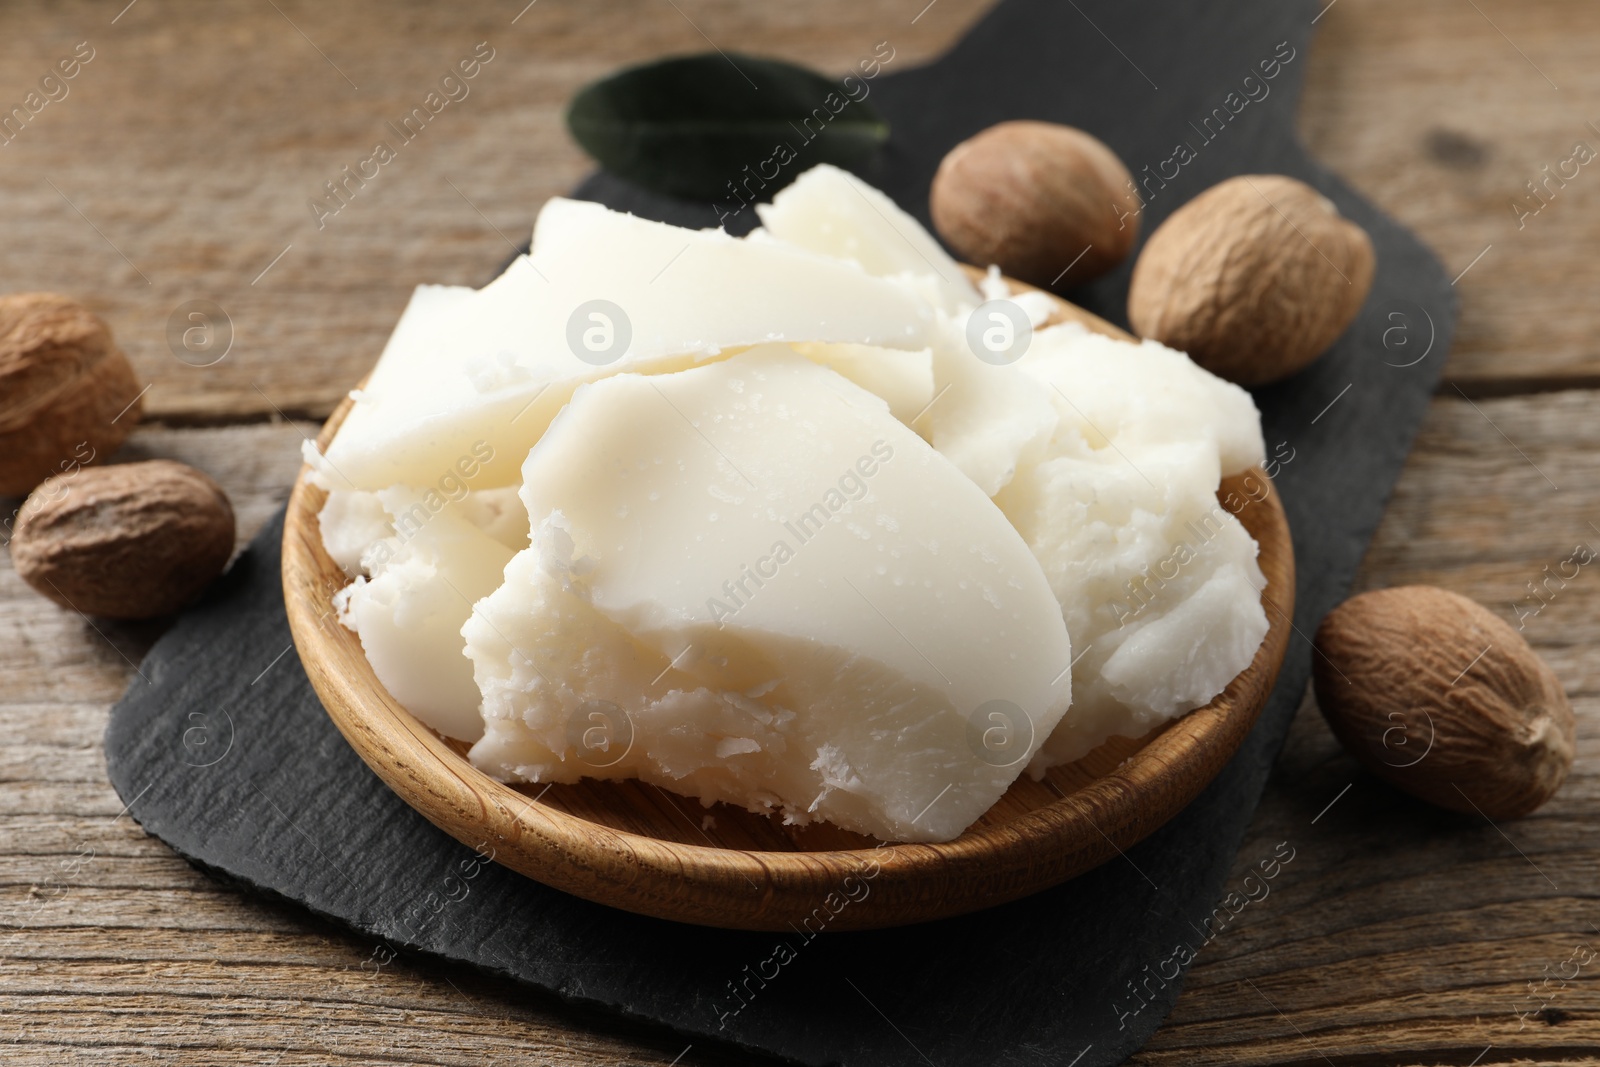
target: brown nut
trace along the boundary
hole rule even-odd
[[[1476,602],[1436,587],[1410,586],[1367,592],[1345,601],[1322,621],[1315,638],[1314,687],[1324,718],[1346,749],[1378,777],[1439,807],[1500,819],[1526,815],[1555,794],[1574,762],[1575,717],[1559,680],[1517,631]]]
[[[117,449],[140,418],[140,388],[125,354],[115,344],[107,325],[74,299],[54,293],[26,293],[0,296],[0,496],[24,495],[48,477],[108,456]]]
[[[1070,288],[1103,274],[1124,260],[1138,236],[1140,205],[1127,170],[1105,143],[1073,127],[1033,121],[1011,121],[996,125],[959,144],[945,156],[935,176],[930,195],[930,211],[936,229],[960,257],[977,266],[997,265],[1008,276],[1042,287]]]
[[[1200,366],[1241,385],[1260,385],[1286,377],[1310,364],[1327,349],[1352,322],[1370,291],[1375,267],[1374,249],[1364,229],[1340,216],[1332,203],[1310,186],[1282,175],[1238,176],[1214,186],[1177,210],[1152,233],[1134,266],[1128,300],[1129,321],[1137,333],[1189,354]]]
[[[211,478],[191,467],[165,459],[87,469],[51,478],[39,486],[23,505],[10,548],[17,573],[32,587],[55,602],[90,615],[122,619],[152,618],[172,613],[192,601],[225,567],[234,548],[235,520],[227,495]]]

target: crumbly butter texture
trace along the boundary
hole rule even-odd
[[[1069,325],[1042,329],[1039,302],[1019,295],[1014,320],[1029,337],[1019,359],[978,359],[972,316],[986,301],[1010,299],[996,276],[976,288],[916,221],[857,178],[819,166],[759,210],[765,228],[744,239],[647,222],[591,204],[553,199],[540,214],[530,253],[484,290],[421,286],[327,455],[307,449],[317,479],[331,490],[321,517],[326,548],[355,580],[338,602],[388,690],[432,728],[471,743],[474,763],[506,781],[571,782],[583,777],[639,778],[671,791],[806,822],[819,819],[887,840],[948,840],[972,824],[1019,775],[1077,759],[1111,736],[1137,736],[1213,699],[1250,661],[1267,629],[1254,541],[1215,497],[1220,479],[1263,461],[1259,416],[1248,394],[1156,343],[1125,344]],[[623,312],[627,344],[599,361],[573,342],[572,318],[597,299]]]

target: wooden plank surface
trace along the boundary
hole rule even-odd
[[[895,69],[929,57],[947,45],[983,7],[982,0],[943,0],[920,19],[848,0],[817,0],[785,5],[650,0],[476,4],[318,5],[241,0],[179,9],[144,0],[116,21],[99,6],[9,5],[0,40],[0,69],[9,72],[4,91],[19,101],[35,81],[83,40],[95,51],[61,101],[49,104],[1,153],[0,198],[8,207],[7,240],[0,245],[0,290],[55,288],[83,295],[115,328],[150,390],[146,409],[161,418],[211,422],[278,412],[323,419],[370,366],[417,282],[482,285],[529,231],[539,204],[571,188],[590,167],[562,128],[561,112],[578,87],[624,64],[715,46],[795,59],[822,70],[846,70],[889,40]],[[168,318],[191,299],[215,301],[232,321],[233,350],[215,366],[197,368],[174,357],[167,340]],[[394,131],[448,71],[485,41],[492,54],[459,102],[449,103],[407,144]],[[348,204],[319,220],[308,204],[371,154],[381,140],[397,154],[363,185],[347,184]]]
[[[1600,265],[1589,253],[1600,236],[1600,163],[1567,166],[1568,182],[1560,174],[1578,142],[1600,154],[1600,65],[1593,60],[1600,13],[1593,5],[1555,0],[1415,0],[1393,5],[1374,0],[1336,0],[1318,24],[1300,127],[1312,150],[1433,246],[1454,278],[1461,270],[1462,316],[1446,375],[1475,395],[1600,384],[1600,306],[1579,296],[1600,286]],[[1528,191],[1528,182],[1543,182],[1538,199]]]
[[[1498,825],[1428,808],[1359,771],[1307,700],[1236,863],[1235,883],[1283,840],[1296,852],[1264,900],[1247,905],[1199,957],[1173,1015],[1135,1062],[1144,1064],[1419,1063],[1585,1062],[1578,1050],[1600,1050],[1600,954],[1577,971],[1567,962],[1578,945],[1600,951],[1600,856],[1591,827],[1600,787],[1600,666],[1591,652],[1600,641],[1600,577],[1584,572],[1540,607],[1526,589],[1581,543],[1600,545],[1600,422],[1593,417],[1596,394],[1577,390],[1473,402],[1454,395],[1437,398],[1363,570],[1360,588],[1432,583],[1478,599],[1513,624],[1524,619],[1524,634],[1560,676],[1577,713],[1578,756],[1572,777],[1548,805],[1527,819]]]
[[[232,494],[245,537],[286,497],[301,436],[321,417],[370,362],[415,281],[480,283],[544,198],[570,186],[586,167],[560,130],[559,109],[576,86],[627,61],[715,44],[841,69],[885,39],[907,65],[944,47],[983,9],[982,0],[941,0],[935,5],[742,5],[720,0],[405,6],[236,3],[189,6],[11,4],[0,16],[0,103],[16,99],[84,39],[96,57],[1,154],[0,291],[57,288],[86,298],[111,321],[152,389],[146,400],[159,423],[137,432],[125,455],[173,456],[209,470]],[[0,1059],[6,1063],[345,1064],[712,1064],[750,1061],[550,1000],[461,969],[403,958],[375,971],[371,945],[289,907],[247,899],[193,870],[133,825],[105,779],[100,733],[156,627],[86,622],[29,592],[0,560]],[[1511,201],[1583,140],[1600,148],[1600,72],[1591,61],[1600,8],[1556,0],[1338,0],[1320,19],[1301,127],[1313,149],[1436,247],[1462,289],[1463,317],[1448,375],[1362,574],[1365,587],[1428,581],[1474,596],[1514,621],[1528,582],[1600,532],[1600,444],[1595,245],[1600,229],[1600,175],[1585,167],[1520,224]],[[1586,814],[1600,792],[1600,666],[1588,652],[1600,637],[1600,578],[1586,569],[1526,623],[1526,634],[1562,676],[1579,716],[1579,762],[1569,785],[1535,817],[1502,825],[1427,810],[1356,770],[1307,702],[1236,865],[1235,881],[1283,841],[1296,851],[1264,900],[1246,906],[1200,955],[1174,1013],[1137,1064],[1600,1063],[1600,959],[1573,967],[1600,944],[1599,855]],[[305,203],[420,99],[442,71],[486,39],[497,52],[471,89],[319,231]],[[167,317],[189,299],[216,300],[234,320],[235,348],[214,367],[187,366],[168,350]]]

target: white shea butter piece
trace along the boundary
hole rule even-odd
[[[1138,450],[1129,445],[1125,457],[1108,448],[1056,457],[1026,469],[996,499],[1034,550],[1060,602],[1075,644],[1074,705],[1036,760],[1034,770],[1077,759],[1112,736],[1139,737],[1156,726],[1208,702],[1249,664],[1268,627],[1258,594],[1265,583],[1256,562],[1256,545],[1235,518],[1221,507],[1215,495],[1215,462],[1185,446]]]
[[[942,321],[933,352],[934,399],[915,427],[990,497],[996,494],[1013,478],[1020,465],[1043,458],[1059,419],[1055,403],[1015,364],[994,364],[978,359],[967,340],[968,314]]]
[[[1070,325],[1040,331],[1018,366],[1057,407],[1058,421],[1043,459],[1024,464],[995,500],[1037,557],[1062,608],[1075,647],[1074,704],[1033,762],[1032,772],[1079,758],[1112,736],[1136,737],[1211,700],[1250,663],[1269,626],[1258,596],[1265,583],[1256,561],[1257,545],[1215,496],[1221,478],[1263,461],[1259,418],[1248,394],[1160,344],[1119,342]]]
[[[1090,332],[1075,322],[1038,330],[1016,367],[1046,386],[1045,394],[1057,408],[1061,426],[1103,448],[1105,440],[1115,440],[1119,446],[1170,443],[1213,447],[1222,477],[1239,473],[1264,461],[1265,451],[1258,412],[1248,391],[1201,368],[1186,355],[1150,340],[1132,343]]]
[[[895,417],[909,424],[928,406],[934,396],[934,380],[931,350],[905,351],[864,345],[803,343],[791,346],[806,357],[835,371],[884,400]]]
[[[939,306],[949,313],[981,304],[979,292],[935,238],[917,221],[882,192],[836,167],[824,163],[808,170],[766,204],[755,206],[766,232],[780,240],[858,264],[869,274],[881,277],[908,275],[930,279]]]
[[[634,776],[686,795],[782,812],[794,822],[818,818],[887,840],[942,840],[955,837],[998,799],[1060,719],[1069,702],[1070,645],[1061,611],[1030,549],[981,490],[891,414],[882,400],[783,346],[769,346],[715,364],[662,376],[621,375],[581,387],[526,460],[522,493],[536,534],[462,630],[483,696],[486,731],[472,758],[491,773],[542,781]]]
[[[1032,327],[1041,327],[1057,309],[1054,301],[1046,292],[1035,289],[1014,288],[1001,273],[999,267],[991,264],[979,284],[979,289],[985,301],[1007,299],[1011,301],[1021,309]]]
[[[450,737],[472,742],[481,736],[480,696],[470,663],[464,656],[461,629],[472,611],[472,604],[501,585],[502,573],[514,552],[449,509],[432,514],[408,534],[380,543],[399,546],[368,578],[362,577],[335,598],[342,622],[357,633],[373,670],[390,694],[425,724]],[[404,513],[420,502],[415,491],[398,487],[379,494],[390,514]]]
[[[391,518],[376,494],[357,490],[331,489],[318,516],[324,548],[347,575],[354,577],[363,570],[362,559],[370,547],[393,533]]]
[[[327,486],[376,490],[393,484],[432,485],[466,458],[486,452],[474,488],[513,484],[522,460],[579,384],[621,371],[658,372],[680,369],[738,348],[773,341],[848,343],[914,350],[926,348],[932,310],[908,288],[866,274],[857,265],[779,242],[738,240],[719,230],[689,230],[633,217],[596,204],[558,199],[548,202],[539,217],[531,257],[519,257],[500,277],[478,292],[419,288],[325,458],[308,445],[307,457]]]
[[[340,489],[330,490],[318,518],[325,550],[351,578],[363,572],[375,575],[395,556],[414,531],[429,521],[434,515],[447,509],[513,551],[527,546],[529,533],[527,514],[519,495],[519,485],[473,491],[463,491],[461,480],[451,480],[444,489],[395,486],[380,492]],[[399,511],[386,508],[385,500]]]
[[[471,491],[460,502],[460,510],[463,517],[500,543],[515,551],[526,547],[529,542],[529,522],[527,512],[520,498],[520,484],[508,486]]]

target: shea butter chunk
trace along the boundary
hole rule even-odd
[[[881,277],[908,277],[922,280],[935,305],[950,313],[982,302],[975,287],[935,238],[917,221],[883,193],[833,165],[822,164],[809,169],[768,203],[755,206],[766,231],[776,238],[830,256],[855,262],[870,274]]]
[[[1067,325],[1039,331],[1018,368],[1056,408],[1058,420],[1042,459],[1024,464],[995,500],[1034,552],[1061,606],[1075,649],[1074,706],[1034,760],[1034,772],[1079,758],[1112,736],[1136,737],[1211,700],[1250,663],[1269,626],[1259,595],[1266,582],[1256,561],[1257,544],[1216,495],[1221,477],[1241,472],[1264,459],[1259,417],[1248,394],[1157,343],[1126,343]]]
[[[391,558],[375,567],[372,579],[361,577],[334,598],[343,622],[357,633],[368,660],[387,691],[424,723],[448,736],[471,742],[481,736],[480,697],[460,632],[476,601],[499,586],[513,551],[449,509],[432,515],[397,545]],[[405,511],[417,501],[415,492],[397,488],[379,494],[390,514]]]
[[[521,257],[481,291],[420,287],[325,458],[308,445],[308,457],[326,486],[375,490],[394,484],[432,485],[484,441],[491,452],[474,486],[511,485],[528,450],[581,383],[625,370],[646,373],[676,370],[725,356],[729,350],[774,341],[850,343],[918,351],[927,347],[932,309],[907,288],[869,275],[855,264],[773,240],[738,240],[719,230],[690,230],[641,219],[593,204],[557,198],[542,209],[530,256]]]
[[[978,357],[968,339],[968,325],[974,316],[966,314],[956,319],[944,319],[933,351],[934,399],[913,425],[989,497],[1008,484],[1022,465],[1042,458],[1059,421],[1056,404],[1014,363],[990,363]],[[1008,318],[997,326],[981,320],[979,329],[1016,329],[1020,341],[1031,328],[1024,316],[1019,327]],[[978,316],[991,314],[990,310],[980,309]]]
[[[488,733],[472,755],[490,770],[541,781],[594,776],[638,777],[684,794],[782,813],[792,821],[825,820],[888,840],[942,840],[956,836],[998,799],[1069,706],[1070,644],[1059,606],[1027,545],[983,492],[890,413],[884,402],[836,373],[776,344],[707,366],[661,376],[620,375],[582,387],[527,458],[522,495],[537,533],[463,631],[483,697]],[[626,744],[624,756],[588,744],[584,723]]]

